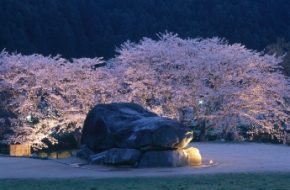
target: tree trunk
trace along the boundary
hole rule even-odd
[[[200,132],[199,140],[201,141],[205,141],[206,139],[206,135],[207,131],[205,123],[206,124],[205,120],[204,119],[201,123],[200,128],[201,129]]]

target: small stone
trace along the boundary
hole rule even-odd
[[[82,145],[80,150],[76,153],[76,156],[82,159],[85,159],[86,160],[90,158],[90,156],[94,154],[95,153],[86,146],[87,145]]]

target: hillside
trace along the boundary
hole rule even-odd
[[[113,56],[115,48],[128,39],[136,41],[144,36],[154,37],[156,33],[167,31],[178,33],[182,37],[208,37],[217,36],[225,38],[231,42],[238,42],[244,44],[250,49],[262,50],[269,44],[273,43],[280,37],[290,42],[290,1],[286,0],[186,0],[179,1],[173,0],[88,0],[82,1],[78,0],[0,0],[0,49],[6,48],[7,51],[17,51],[26,54],[40,53],[44,55],[51,55],[61,54],[65,57],[93,57],[100,56],[108,58]]]

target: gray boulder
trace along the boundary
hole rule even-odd
[[[194,149],[184,149],[193,138],[193,132],[187,127],[176,121],[169,118],[160,117],[136,104],[132,103],[113,103],[111,104],[101,104],[97,105],[89,112],[85,121],[82,133],[81,140],[83,147],[78,156],[86,159],[92,164],[122,165],[126,165],[144,167],[176,167],[190,165],[195,165],[200,163],[200,153]]]
[[[192,166],[196,166],[201,164],[202,159],[198,149],[191,147],[190,148],[173,150],[161,151],[150,151],[143,154],[139,162],[138,168],[139,167],[173,167]]]
[[[131,122],[127,129],[121,130],[115,134],[115,142],[118,147],[127,148],[132,148],[144,150],[161,149],[173,149],[182,148],[186,147],[188,143],[193,139],[193,135],[191,130],[183,126],[179,123],[171,119],[160,117],[147,117]]]
[[[118,165],[135,165],[137,164],[139,160],[141,155],[141,151],[134,149],[126,149],[115,148],[90,156],[89,161],[90,163],[95,164],[99,164]]]
[[[183,151],[181,150],[169,150],[167,151],[151,151],[144,153],[142,157],[138,166],[141,167],[177,167],[186,166],[187,164],[187,160],[185,155]]]
[[[110,104],[101,104],[97,105],[89,112],[85,121],[82,133],[81,143],[86,145],[87,147],[96,152],[104,151],[113,148],[122,148],[146,150],[150,149],[171,149],[184,148],[190,142],[193,137],[192,131],[188,128],[176,121],[168,118],[160,117],[136,104],[132,103],[114,103]]]

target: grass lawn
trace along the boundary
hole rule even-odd
[[[0,189],[3,190],[68,190],[122,190],[124,189],[133,190],[194,190],[198,189],[205,190],[228,190],[232,189],[237,190],[246,190],[250,189],[261,190],[269,189],[278,190],[290,190],[290,173],[266,173],[264,174],[226,174],[204,175],[195,175],[183,177],[169,177],[147,178],[122,178],[100,179],[85,178],[71,179],[43,179],[39,180],[33,179],[8,179],[0,180]]]

